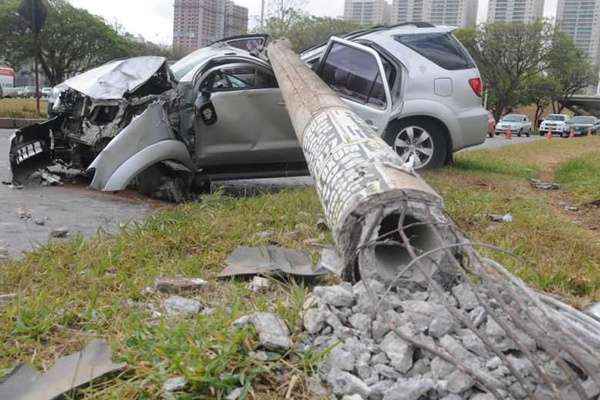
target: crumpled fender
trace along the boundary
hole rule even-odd
[[[90,187],[97,190],[106,191],[117,191],[124,190],[133,179],[147,168],[160,162],[170,160],[179,162],[193,173],[196,169],[188,150],[185,144],[175,138],[162,102],[159,101],[151,104],[141,115],[137,117],[115,137],[97,157],[88,168],[88,172],[94,172],[94,177]]]

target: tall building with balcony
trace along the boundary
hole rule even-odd
[[[345,0],[344,11],[344,20],[351,21],[367,26],[386,24],[390,22],[390,4],[385,0]]]
[[[436,25],[445,25],[461,27],[475,26],[476,24],[479,0],[393,0],[391,16],[391,22],[395,24],[414,21],[425,22],[429,22]]]
[[[539,19],[543,18],[544,0],[489,0],[487,21],[491,23],[494,22],[522,22],[524,23],[533,22]]]
[[[557,24],[560,29],[572,38],[576,46],[585,52],[595,64],[600,64],[600,0],[558,0]]]
[[[235,4],[230,0],[174,0],[173,48],[185,52],[190,52],[207,45],[222,38],[246,33],[248,26],[248,9]]]

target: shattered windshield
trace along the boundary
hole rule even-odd
[[[212,56],[213,52],[206,48],[192,53],[182,59],[171,66],[171,69],[176,79],[179,81],[195,68],[203,63]]]

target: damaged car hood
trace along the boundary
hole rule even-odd
[[[67,80],[63,84],[91,98],[99,100],[114,100],[123,98],[125,94],[133,92],[146,83],[167,61],[165,57],[149,56],[145,56],[122,60],[114,61],[93,69]]]

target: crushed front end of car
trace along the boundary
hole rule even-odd
[[[14,183],[20,185],[29,183],[40,171],[57,164],[84,172],[118,134],[128,127],[135,118],[142,115],[151,104],[159,103],[167,118],[178,118],[177,113],[180,99],[177,93],[177,84],[167,64],[167,60],[162,57],[138,57],[130,59],[114,61],[70,79],[60,85],[61,92],[52,109],[53,118],[43,123],[32,125],[17,131],[11,141],[9,158]],[[170,121],[174,127],[178,127],[178,121]],[[171,138],[173,133],[164,133]]]

